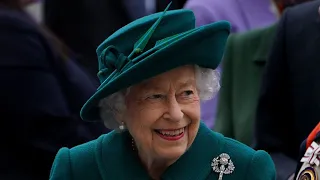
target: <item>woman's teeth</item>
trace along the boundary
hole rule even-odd
[[[180,128],[182,129],[172,130],[157,130],[155,131],[165,136],[176,136],[180,135],[184,132],[184,128]]]

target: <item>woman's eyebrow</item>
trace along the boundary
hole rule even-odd
[[[144,90],[160,91],[164,88],[156,83],[152,83],[146,82],[145,83],[141,83],[140,86],[141,89]],[[183,80],[178,82],[176,87],[181,88],[186,87],[195,86],[196,82],[195,84],[195,79],[193,78],[191,79]]]

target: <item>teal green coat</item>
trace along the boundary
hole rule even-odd
[[[131,141],[131,136],[127,131],[122,133],[114,131],[108,134],[103,135],[97,139],[88,143],[75,147],[71,149],[63,148],[57,154],[51,170],[50,180],[151,180],[147,172],[143,167],[140,162],[136,152],[132,150]],[[208,129],[203,123],[201,123],[198,134],[189,150],[172,165],[166,170],[161,179],[164,180],[218,180],[218,173],[213,172],[211,165],[213,159],[223,153],[229,154],[234,164],[235,168],[234,172],[228,175],[224,175],[223,180],[275,180],[275,167],[269,155],[263,151],[255,151],[247,146],[236,141],[225,137]]]
[[[258,99],[262,75],[270,49],[271,49],[273,39],[276,29],[276,24],[262,29],[253,30],[248,32],[229,36],[225,54],[222,65],[223,69],[217,116],[214,128],[215,131],[223,134],[223,135],[237,140],[248,145],[252,145],[255,115]]]

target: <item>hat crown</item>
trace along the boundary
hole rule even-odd
[[[105,81],[112,76],[112,73],[117,69],[119,73],[123,68],[131,65],[130,61],[140,54],[154,47],[154,46],[158,41],[195,28],[195,18],[193,12],[189,10],[176,10],[166,11],[154,14],[138,19],[118,30],[103,42],[97,49],[99,68],[98,76],[101,83]]]

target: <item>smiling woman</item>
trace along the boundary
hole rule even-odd
[[[217,72],[212,69],[202,68],[196,65],[187,65],[169,71],[146,80],[136,85],[131,86],[127,90],[118,92],[100,101],[100,115],[106,126],[111,129],[117,129],[121,124],[125,124],[133,137],[133,141],[140,154],[144,154],[142,161],[149,162],[149,168],[152,172],[153,166],[158,167],[162,165],[157,164],[157,159],[167,162],[174,162],[190,147],[195,138],[199,128],[200,120],[200,107],[199,100],[203,100],[210,99],[219,89],[219,77]],[[162,166],[164,171],[168,164]]]
[[[255,151],[240,143],[224,137],[208,129],[200,120],[200,100],[207,100],[213,97],[219,88],[219,77],[215,69],[221,60],[230,28],[228,22],[219,22],[195,29],[195,21],[193,13],[187,10],[175,10],[151,15],[134,21],[116,32],[107,39],[98,47],[97,52],[99,59],[99,70],[98,74],[101,84],[97,91],[82,108],[81,113],[82,118],[87,121],[103,120],[106,126],[116,130],[108,134],[102,136],[96,140],[71,149],[63,148],[58,153],[52,168],[50,179],[75,179],[79,180],[92,179],[113,179],[118,180],[137,179],[142,180],[153,179],[157,180],[182,179],[201,180],[214,179],[222,180],[226,175],[228,179],[275,180],[275,173],[274,166],[268,154],[263,151]]]
[[[200,119],[200,111],[199,98],[195,82],[195,75],[193,66],[183,66],[157,76],[137,85],[133,86],[125,99],[127,107],[127,111],[122,113],[124,116],[123,121],[127,126],[134,140],[142,161],[143,161],[149,171],[157,174],[151,174],[154,178],[162,174],[165,169],[174,162],[190,147],[196,136],[199,127]],[[158,169],[155,173],[154,169]]]

